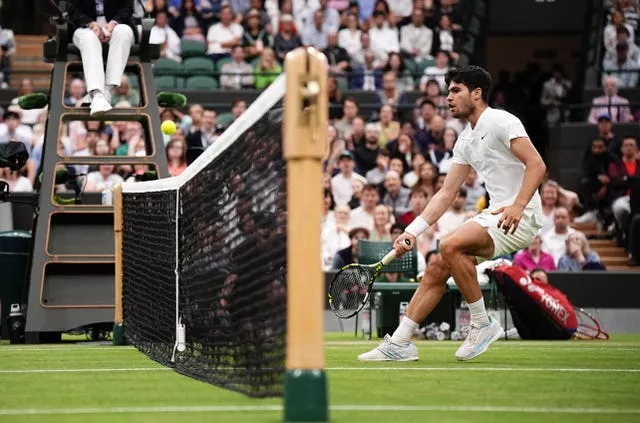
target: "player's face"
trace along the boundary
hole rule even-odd
[[[471,94],[468,88],[461,83],[451,82],[449,86],[449,93],[447,97],[447,101],[450,111],[454,118],[465,119],[474,112],[475,108],[471,100]]]

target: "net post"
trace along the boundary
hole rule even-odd
[[[113,192],[114,227],[115,249],[115,302],[114,322],[113,331],[113,345],[125,345],[123,322],[123,309],[122,305],[123,289],[122,253],[123,237],[123,231],[122,186],[119,184],[114,187]]]
[[[321,162],[326,150],[328,122],[328,100],[327,89],[328,69],[326,57],[315,48],[298,48],[287,54],[285,61],[287,83],[284,104],[284,157],[287,162],[288,217],[287,240],[287,333],[286,373],[284,391],[284,420],[288,422],[312,421],[319,422],[328,422],[328,400],[324,353],[324,286],[320,259],[321,249],[320,228],[322,195],[321,191],[322,169]]]

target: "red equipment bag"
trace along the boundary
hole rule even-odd
[[[504,294],[509,306],[514,323],[522,339],[551,340],[569,339],[573,337],[585,339],[608,339],[608,335],[600,329],[600,325],[596,319],[582,309],[576,310],[566,296],[556,288],[549,284],[531,278],[526,271],[517,266],[501,265],[487,272],[493,277]]]

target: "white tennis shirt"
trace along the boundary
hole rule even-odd
[[[485,183],[485,187],[490,197],[490,211],[496,210],[500,207],[512,205],[522,186],[525,172],[525,166],[513,153],[510,148],[511,140],[521,137],[528,137],[526,130],[520,120],[509,112],[488,107],[480,116],[474,129],[469,125],[461,132],[454,147],[453,163],[469,164]],[[542,224],[543,216],[540,197],[537,190],[525,209],[525,215],[535,218],[536,223]]]

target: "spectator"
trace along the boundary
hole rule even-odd
[[[117,103],[125,102],[132,106],[140,106],[140,97],[137,91],[131,88],[131,84],[127,75],[122,75],[120,85],[114,88],[111,100],[114,107]]]
[[[415,186],[421,187],[427,194],[429,198],[433,196],[437,191],[436,187],[437,181],[439,174],[438,169],[434,164],[427,160],[422,166],[420,170],[420,177],[417,182]]]
[[[454,51],[454,33],[452,25],[451,18],[446,14],[441,14],[439,20],[434,39],[435,43],[433,48],[437,51],[445,51],[450,53],[451,55]]]
[[[361,142],[355,145],[354,155],[358,173],[362,175],[367,175],[368,172],[376,167],[378,153],[380,150],[379,142],[380,130],[378,125],[370,123],[365,126],[365,137],[364,142]]]
[[[264,89],[274,81],[275,81],[280,73],[282,73],[282,69],[275,59],[275,55],[272,49],[267,48],[261,54],[259,63],[255,71],[255,87],[258,89]]]
[[[616,46],[616,54],[614,58],[608,60],[603,63],[603,79],[609,76],[613,76],[617,79],[619,87],[626,88],[632,88],[637,86],[638,78],[638,72],[639,68],[638,63],[632,61],[629,55],[629,46],[625,43],[618,43]]]
[[[597,125],[598,137],[605,141],[606,149],[609,154],[612,158],[621,158],[621,143],[619,139],[613,132],[613,126],[611,119],[609,115],[604,114],[600,116],[597,121]],[[587,145],[586,152],[587,152],[591,149],[591,145]]]
[[[353,179],[352,184],[353,194],[351,199],[348,204],[351,210],[361,206],[362,192],[364,187],[364,183],[358,179]]]
[[[420,84],[420,90],[424,92],[426,89],[426,83],[432,79],[437,81],[441,92],[446,92],[448,89],[445,82],[445,76],[449,69],[449,57],[445,51],[439,51],[435,57],[436,62],[434,66],[429,66],[425,68]]]
[[[87,180],[85,190],[87,192],[100,192],[111,189],[116,185],[124,182],[123,178],[116,173],[114,173],[115,167],[114,165],[100,164],[102,165],[98,165],[98,170],[88,174],[86,178]]]
[[[251,13],[251,10],[256,10],[259,14],[259,26],[264,29],[270,34],[278,31],[274,31],[274,26],[272,25],[272,21],[269,10],[274,7],[268,3],[272,4],[276,1],[272,0],[249,0],[249,8],[247,13]],[[277,4],[274,6],[277,7]]]
[[[374,226],[374,214],[376,206],[379,204],[380,199],[377,187],[370,184],[365,184],[362,190],[361,199],[361,204],[359,207],[352,209],[350,216],[349,227],[361,227],[372,231]]]
[[[261,24],[261,17],[259,9],[251,9],[247,15],[247,19],[246,26],[243,33],[242,43],[241,44],[244,49],[246,55],[247,61],[251,62],[256,58],[260,56],[264,49],[271,47],[270,38],[266,29]]]
[[[340,156],[338,164],[340,169],[340,173],[334,176],[331,181],[332,191],[335,201],[337,205],[347,204],[351,199],[353,194],[352,179],[359,179],[366,183],[366,181],[364,177],[354,172],[354,157],[352,153],[348,151],[344,151]]]
[[[436,109],[436,113],[443,117],[445,119],[451,119],[452,117],[447,104],[446,97],[443,95],[441,95],[439,83],[436,80],[432,79],[427,81],[425,88],[425,96],[420,98],[418,101],[421,103],[425,100],[431,101],[434,105]]]
[[[274,40],[274,49],[279,60],[283,62],[285,57],[288,52],[303,45],[300,36],[294,33],[293,18],[291,15],[285,14],[280,17],[280,22],[281,28]]]
[[[349,247],[339,251],[336,255],[332,266],[333,270],[338,270],[345,266],[345,265],[358,262],[358,241],[362,239],[369,239],[370,233],[368,229],[360,227],[355,227],[349,231],[349,237],[351,244]]]
[[[204,34],[203,19],[199,9],[194,3],[195,0],[182,0],[180,12],[176,17],[170,20],[173,29],[180,38],[184,40],[192,40],[201,42],[205,42]]]
[[[466,212],[473,212],[477,210],[477,204],[479,199],[484,197],[486,193],[485,189],[479,179],[475,170],[471,169],[465,181],[462,186],[467,191],[467,195],[465,203],[464,208]]]
[[[417,153],[412,155],[411,168],[412,169],[410,172],[406,173],[403,179],[403,184],[411,189],[415,186],[419,179],[420,170],[422,166],[426,161],[425,157],[421,153]]]
[[[609,203],[609,191],[608,189],[610,180],[608,175],[609,169],[609,165],[612,159],[608,153],[603,139],[595,138],[591,143],[591,149],[585,153],[583,161],[583,175],[580,184],[580,197],[586,211],[582,216],[576,218],[576,223],[595,223],[597,220],[597,211],[603,214],[605,209]]]
[[[629,30],[626,26],[621,24],[616,27],[616,41],[613,45],[614,47],[618,44],[622,43],[626,43],[629,47],[629,56],[632,61],[638,63],[640,60],[640,49],[633,39],[630,38],[630,34]],[[615,60],[616,52],[615,48],[606,51],[602,61],[610,61]]]
[[[554,228],[554,215],[559,198],[559,186],[557,182],[553,180],[549,180],[544,182],[540,190],[541,201],[543,214],[542,222],[539,222],[543,225],[540,231],[542,235]]]
[[[414,88],[413,78],[408,69],[406,69],[404,61],[399,53],[390,53],[388,62],[384,69],[383,68],[384,73],[391,72],[395,75],[396,83],[396,90],[399,94],[396,103],[404,102],[404,98],[401,98],[401,95],[408,91],[412,91]]]
[[[403,52],[415,58],[413,59],[419,62],[431,59],[431,54],[433,39],[433,31],[424,25],[424,11],[420,8],[414,8],[411,17],[411,24],[406,25],[401,28],[400,35],[401,42],[400,46]]]
[[[217,137],[216,131],[217,113],[213,110],[204,110],[202,118],[202,122],[198,130],[192,133],[187,136],[187,147],[189,148],[206,149],[216,141]]]
[[[9,192],[33,192],[33,187],[31,181],[23,175],[24,168],[19,171],[13,171],[9,167],[5,168],[0,168],[0,180],[3,180],[8,183],[9,187]]]
[[[532,241],[528,249],[522,250],[515,255],[514,264],[528,271],[532,271],[534,269],[542,269],[546,271],[552,271],[556,270],[556,267],[553,256],[543,251],[542,250],[542,239],[539,233],[537,234]]]
[[[338,37],[336,32],[329,32],[327,36],[327,46],[323,52],[327,58],[330,72],[334,74],[343,74],[350,69],[348,52],[346,50],[338,45]]]
[[[353,14],[348,14],[347,19],[347,27],[339,31],[338,38],[338,45],[347,51],[348,56],[352,58],[361,53],[362,49],[361,37],[362,33],[359,28],[359,24],[357,16]]]
[[[559,123],[563,118],[564,109],[563,105],[566,101],[572,86],[571,82],[566,77],[562,65],[557,64],[552,67],[552,77],[544,83],[540,102],[547,110],[546,118],[548,126],[553,126]]]
[[[430,99],[424,99],[420,104],[420,116],[417,122],[417,125],[419,128],[415,135],[415,138],[423,137],[426,138],[426,134],[430,128],[432,120],[436,115],[436,106]]]
[[[604,45],[606,50],[611,52],[615,51],[618,42],[617,37],[617,28],[620,26],[624,26],[629,33],[629,39],[634,39],[634,28],[630,25],[626,23],[625,17],[621,10],[614,10],[610,16],[610,21],[605,27],[603,31],[603,39]]]
[[[608,173],[610,183],[611,197],[613,201],[611,208],[621,235],[620,239],[624,241],[627,247],[629,228],[631,214],[630,191],[632,179],[640,178],[640,159],[638,159],[638,147],[636,139],[631,136],[623,137],[622,152],[622,159],[614,161],[610,163]]]
[[[565,252],[566,247],[565,244],[567,239],[575,230],[569,226],[570,219],[568,210],[564,207],[557,207],[554,214],[554,228],[542,236],[542,245],[543,251],[552,255],[556,264],[560,258]]]
[[[339,106],[343,104],[343,99],[342,92],[340,88],[336,78],[333,76],[329,76],[327,83],[328,98],[329,104],[329,118],[331,121],[342,118],[342,110]]]
[[[451,165],[453,162],[453,150],[455,146],[457,139],[457,133],[455,129],[451,127],[447,127],[444,131],[443,136],[443,140],[442,145],[435,149],[442,157],[438,165],[439,171],[442,174],[447,174]]]
[[[131,2],[123,0],[101,3],[102,9],[98,14],[97,4],[93,1],[85,1],[75,0],[70,3],[71,38],[80,51],[83,64],[84,74],[88,91],[92,98],[90,115],[94,115],[106,112],[112,109],[109,90],[120,85],[131,47],[137,38],[137,32],[133,20]],[[103,62],[102,48],[104,43],[110,44],[105,73]]]
[[[223,89],[240,89],[253,87],[254,85],[253,67],[244,60],[245,55],[245,51],[243,47],[237,44],[232,51],[232,61],[224,64],[220,69],[221,73],[220,78],[220,84]]]
[[[536,279],[537,281],[545,283],[549,283],[548,280],[548,276],[547,272],[543,269],[539,268],[536,268],[529,271],[529,274],[532,279]]]
[[[237,120],[246,110],[247,106],[245,101],[241,99],[235,99],[232,103],[232,109],[231,107],[233,121]]]
[[[69,97],[66,97],[64,101],[65,106],[70,107],[79,107],[82,105],[84,97],[86,93],[85,83],[82,79],[78,78],[73,78],[69,85]]]
[[[407,134],[401,132],[396,139],[387,143],[386,148],[392,157],[400,161],[402,165],[403,181],[404,184],[404,174],[412,169],[412,159],[414,152],[413,139]]]
[[[317,10],[323,13],[324,26],[327,32],[330,33],[332,32],[337,33],[339,29],[340,25],[340,17],[338,11],[333,8],[328,7],[328,0],[319,0],[319,7]]]
[[[349,219],[350,207],[346,205],[335,206],[334,214],[335,219],[326,223],[323,228],[321,236],[322,242],[322,252],[323,270],[330,270],[338,251],[348,248],[351,244],[349,236]]]
[[[389,167],[390,159],[390,155],[388,151],[384,149],[379,149],[376,158],[376,166],[372,169],[367,172],[365,176],[368,183],[377,186],[381,185],[384,181],[385,175]],[[377,136],[376,138],[376,146],[377,144]]]
[[[156,44],[160,45],[160,55],[163,57],[180,62],[181,60],[181,45],[180,38],[173,28],[169,26],[167,14],[163,11],[159,11],[155,17],[155,24],[151,30],[149,42],[151,44]]]
[[[18,110],[10,108],[3,115],[3,122],[0,126],[0,144],[8,143],[10,141],[18,141],[23,143],[29,153],[31,150],[31,138],[32,132],[30,128],[21,124],[21,116]]]
[[[376,11],[373,16],[374,20],[374,26],[369,31],[371,46],[372,51],[381,62],[382,66],[386,65],[389,53],[394,52],[400,52],[397,29],[392,29],[386,25],[387,21],[387,16],[384,12]]]
[[[464,210],[467,193],[465,189],[461,187],[455,199],[448,210],[437,220],[437,229],[438,229],[436,237],[440,239],[464,224],[467,219],[467,215]]]
[[[442,151],[439,153],[435,150],[438,145],[442,145],[444,140],[444,133],[446,126],[444,119],[439,115],[434,115],[431,120],[428,131],[421,130],[417,132],[415,139],[416,143],[422,154],[436,165],[445,157]]]
[[[395,171],[399,175],[400,179],[401,181],[404,175],[404,166],[403,159],[399,157],[391,157],[390,161],[389,162],[389,170]]]
[[[322,226],[324,226],[331,222],[335,222],[335,214],[334,216],[335,203],[330,189],[324,188],[323,204],[322,209]],[[329,178],[329,184],[330,182],[330,176]]]
[[[364,53],[364,66],[356,68],[350,82],[350,89],[353,89],[367,91],[376,91],[380,88],[381,84],[379,80],[379,68],[376,67],[375,62],[375,56],[372,50],[366,50]],[[363,39],[365,39],[365,34],[363,34]]]
[[[634,120],[629,107],[629,100],[623,97],[617,95],[618,87],[618,82],[615,77],[610,76],[604,79],[603,84],[604,96],[595,97],[592,101],[592,107],[588,119],[589,123],[595,124],[598,123],[600,117],[608,117],[610,122],[630,122]]]
[[[575,231],[567,237],[565,251],[558,261],[557,270],[571,272],[583,270],[606,270],[606,268],[600,261],[598,254],[594,252],[589,248],[589,244],[585,235],[581,232]]]
[[[324,15],[322,11],[316,10],[313,15],[313,24],[305,27],[302,34],[302,41],[305,46],[313,46],[320,50],[322,50],[327,47],[327,39],[329,31],[324,27]]]
[[[400,132],[400,126],[399,122],[393,119],[393,110],[391,106],[385,103],[380,109],[379,115],[380,117],[379,127],[380,131],[379,136],[379,144],[382,148],[386,147],[386,146],[389,141],[397,139]]]
[[[16,110],[20,112],[21,116],[21,123],[26,126],[33,127],[38,121],[39,117],[46,109],[46,108],[23,110],[18,105],[19,98],[25,95],[34,93],[35,91],[33,80],[25,78],[20,82],[20,86],[18,92],[18,96],[11,100],[11,104]]]
[[[420,215],[425,208],[428,202],[427,194],[419,187],[415,187],[410,192],[410,210],[403,214],[398,217],[398,222],[404,225],[410,224],[416,217]]]
[[[376,206],[374,213],[374,224],[370,239],[373,241],[383,241],[387,242],[391,241],[391,235],[390,231],[391,227],[391,214],[388,207],[382,204]]]
[[[228,4],[223,4],[220,9],[220,21],[210,27],[207,33],[207,40],[208,46],[207,53],[213,61],[230,56],[232,48],[240,44],[243,36],[243,27],[233,21],[233,13],[231,8]]]
[[[398,89],[397,84],[397,76],[395,72],[391,71],[386,71],[383,76],[383,88],[378,94],[383,105],[387,105],[390,107],[394,107],[402,102],[402,92]],[[393,109],[391,109],[391,110],[393,114]]]
[[[410,210],[409,198],[410,190],[401,186],[401,176],[397,171],[389,170],[386,174],[384,180],[384,185],[386,192],[381,203],[391,208],[394,216],[399,216]]]
[[[353,131],[352,125],[353,121],[358,115],[359,111],[359,107],[357,101],[352,97],[346,97],[343,101],[342,105],[343,113],[342,119],[334,123],[340,137],[344,138]]]
[[[634,5],[630,4],[630,0],[616,0],[614,10],[618,10],[623,12],[626,23],[636,30],[638,26],[638,19],[637,2],[634,1]]]
[[[393,14],[399,21],[403,21],[407,20],[411,17],[413,8],[413,0],[394,0],[389,2],[389,6]]]
[[[363,119],[361,116],[357,116],[352,120],[351,127],[351,132],[345,132],[345,142],[349,150],[354,150],[356,145],[361,142],[364,142],[365,138],[365,124]]]
[[[185,170],[187,166],[186,154],[186,150],[184,142],[177,140],[170,140],[166,147],[166,155],[168,166],[168,171],[171,176],[177,176]]]
[[[0,89],[6,89],[9,85],[10,81],[11,69],[11,65],[9,60],[9,56],[6,45],[2,45],[0,48]]]

